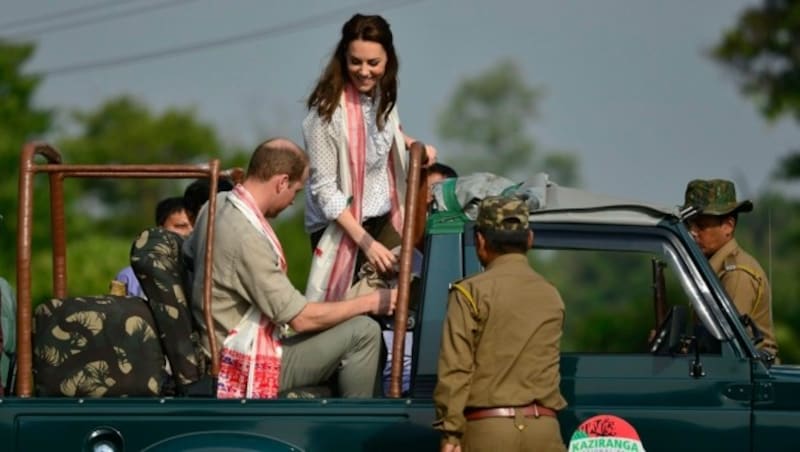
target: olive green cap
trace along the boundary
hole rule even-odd
[[[520,197],[512,196],[489,196],[480,201],[476,222],[477,227],[483,231],[520,231],[527,230],[529,225],[528,219],[529,215],[529,209],[526,201]]]
[[[705,180],[697,179],[689,182],[686,188],[684,208],[691,206],[698,208],[700,214],[711,215],[726,215],[735,212],[750,212],[753,208],[753,203],[749,200],[737,202],[735,188],[733,182],[723,179],[719,179]]]

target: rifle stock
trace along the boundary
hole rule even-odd
[[[666,316],[667,311],[666,302],[666,289],[665,284],[664,269],[666,265],[664,262],[654,257],[651,262],[652,272],[653,301],[655,317],[655,325],[657,329],[663,322]]]

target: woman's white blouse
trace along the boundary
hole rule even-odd
[[[316,109],[312,108],[303,122],[303,131],[306,148],[310,161],[310,173],[306,189],[305,229],[309,232],[313,232],[321,229],[337,218],[348,205],[348,197],[341,191],[338,156],[338,146],[347,142],[346,137],[344,110],[340,107],[335,110],[329,123],[319,116]],[[388,156],[392,145],[394,125],[386,123],[383,130],[379,130],[376,118],[377,105],[373,103],[371,98],[362,94],[360,98],[362,111],[366,128],[366,163],[362,205],[362,221],[385,214],[391,210],[391,197],[389,191]]]

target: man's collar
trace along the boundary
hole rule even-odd
[[[528,260],[526,255],[521,253],[505,253],[507,254],[502,254],[496,257],[486,266],[486,271],[497,266],[503,265],[511,263],[523,263],[528,266]]]
[[[736,238],[731,238],[728,242],[719,249],[709,258],[709,262],[712,268],[716,272],[721,271],[724,265],[724,259],[738,249],[738,244],[735,239]]]

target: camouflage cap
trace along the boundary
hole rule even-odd
[[[730,180],[719,179],[705,180],[697,179],[689,182],[686,188],[684,208],[691,206],[698,208],[700,214],[713,215],[726,215],[733,212],[750,212],[753,208],[752,202],[748,200],[737,202],[734,184]]]
[[[520,231],[527,230],[529,225],[528,219],[529,215],[529,209],[526,201],[522,198],[511,196],[489,196],[480,201],[476,223],[479,229],[486,231]]]

